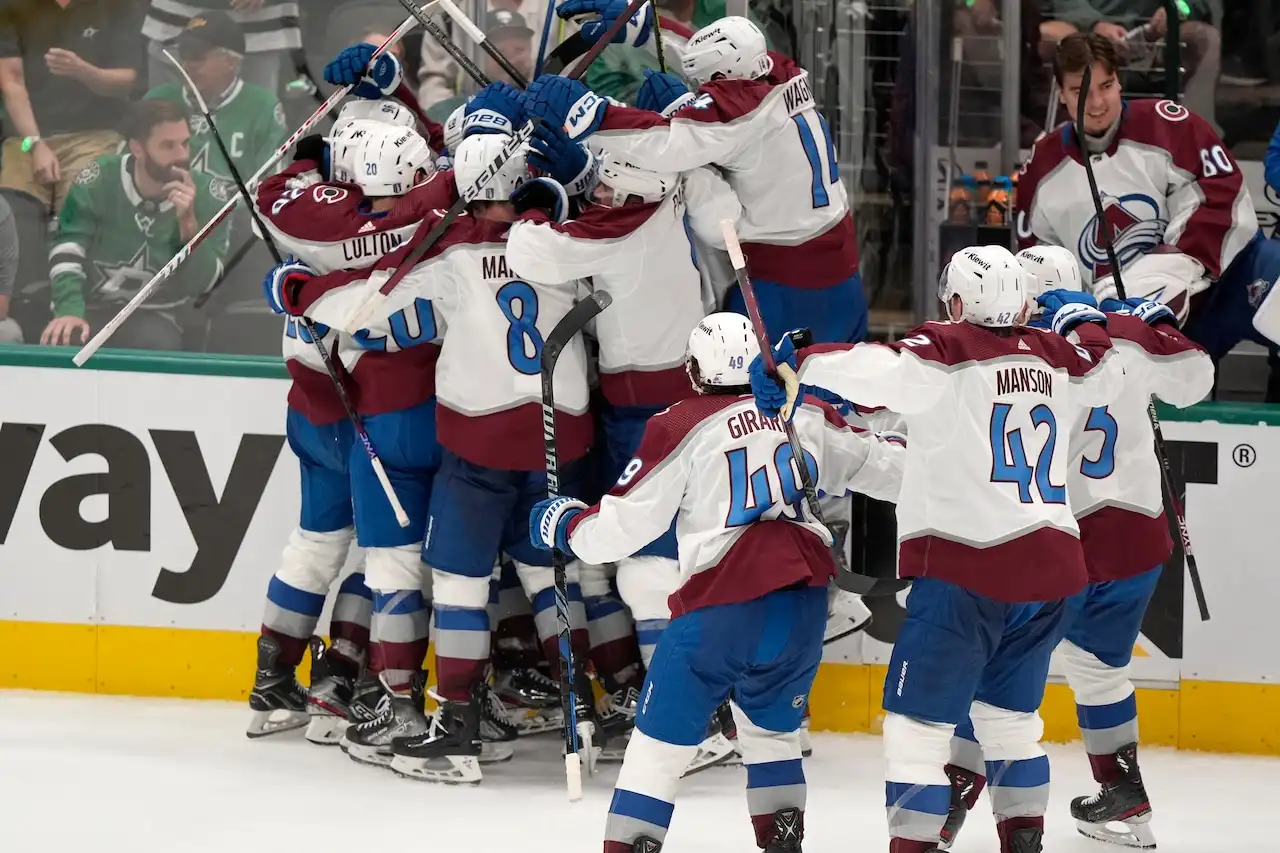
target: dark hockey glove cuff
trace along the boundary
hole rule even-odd
[[[329,179],[329,146],[322,134],[314,134],[301,138],[295,148],[294,161],[311,160],[319,164],[322,177],[325,181]]]
[[[517,212],[521,214],[531,210],[542,210],[556,223],[563,223],[567,217],[569,201],[565,188],[552,178],[541,177],[528,180],[515,190],[510,199]]]

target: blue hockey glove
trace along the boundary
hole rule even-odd
[[[1103,299],[1098,308],[1105,313],[1132,314],[1132,307],[1125,301],[1113,298]]]
[[[605,117],[608,101],[595,94],[580,81],[561,76],[545,74],[531,83],[524,96],[525,113],[531,118],[537,118],[562,128],[570,140],[581,140],[599,128]]]
[[[1149,325],[1154,325],[1160,322],[1168,321],[1176,324],[1176,315],[1168,306],[1153,300],[1149,300],[1142,297],[1131,297],[1123,301],[1115,299],[1107,299],[1102,301],[1101,308],[1105,313],[1114,313],[1131,314],[1138,317]]]
[[[263,288],[268,306],[275,313],[283,315],[302,316],[298,312],[291,310],[291,306],[296,304],[297,291],[315,276],[314,270],[290,256],[281,263],[271,268],[266,275],[263,282]]]
[[[589,44],[595,44],[606,34],[618,17],[624,14],[629,4],[626,0],[565,0],[557,6],[556,12],[559,17],[566,19],[599,14],[597,19],[584,23],[580,30],[583,37]],[[628,20],[627,24],[616,32],[610,43],[625,44],[635,47],[643,46],[649,42],[653,30],[652,4],[646,3]]]
[[[1038,297],[1037,302],[1051,318],[1050,322],[1052,330],[1061,335],[1065,335],[1082,322],[1096,322],[1106,326],[1106,315],[1098,309],[1096,300],[1091,294],[1063,289],[1057,289],[1044,292]]]
[[[801,396],[811,395],[831,405],[842,416],[847,416],[854,410],[854,404],[832,391],[816,386],[801,384]]]
[[[512,135],[527,122],[523,104],[523,93],[507,82],[494,82],[482,89],[465,104],[463,123],[463,137],[478,134],[499,134]]]
[[[453,160],[447,151],[445,153],[438,156],[435,161],[434,165],[435,171],[440,172],[453,169]]]
[[[756,355],[749,367],[750,384],[759,410],[768,417],[777,417],[787,400],[785,388],[779,381],[766,372],[762,355]],[[787,332],[773,348],[774,360],[776,364],[785,363],[790,365],[794,371],[797,367],[795,354],[798,344],[801,348],[811,342],[812,335],[808,329],[798,329]],[[802,386],[802,394],[806,389]]]
[[[531,150],[527,158],[529,165],[548,174],[567,189],[574,187],[570,195],[578,194],[586,188],[578,185],[584,183],[593,166],[593,159],[583,145],[570,139],[561,128],[549,123],[539,123],[530,141]]]
[[[644,72],[644,79],[637,92],[635,103],[637,108],[668,115],[696,98],[681,79],[675,74],[654,71],[646,68]]]
[[[370,68],[370,62],[376,49],[373,45],[362,43],[344,48],[324,69],[324,79],[332,85],[353,85],[352,95],[367,99],[374,99],[392,96],[403,80],[399,61],[390,53],[381,54]]]
[[[544,210],[556,223],[562,223],[567,219],[569,198],[564,186],[551,177],[540,177],[527,180],[518,187],[510,196],[510,202],[519,214],[532,209]]]
[[[541,500],[531,510],[529,522],[530,539],[533,545],[542,550],[558,549],[568,558],[574,557],[568,541],[568,528],[573,519],[588,507],[585,503],[569,497],[558,497]]]

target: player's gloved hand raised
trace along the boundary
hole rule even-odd
[[[529,118],[534,118],[561,127],[570,140],[581,140],[599,128],[604,119],[609,101],[595,94],[580,81],[561,76],[545,74],[532,82],[524,95],[524,109]]]
[[[1138,317],[1150,326],[1162,322],[1176,323],[1176,315],[1167,305],[1140,297],[1131,297],[1123,301],[1116,299],[1105,299],[1101,304],[1101,310],[1107,313],[1116,313],[1131,314]]]
[[[373,45],[362,43],[345,47],[336,57],[325,66],[323,75],[325,80],[333,85],[354,85],[351,94],[357,97],[371,99],[392,96],[402,81],[402,73],[399,61],[391,53],[384,53],[370,64],[376,49]]]
[[[567,219],[569,198],[564,186],[551,177],[540,177],[527,180],[518,187],[510,196],[510,202],[518,213],[522,214],[530,210],[543,210],[555,223],[562,223]]]
[[[1097,306],[1097,302],[1091,294],[1065,289],[1048,290],[1037,298],[1037,302],[1050,318],[1050,329],[1061,335],[1065,335],[1082,322],[1095,322],[1106,326],[1106,316]]]
[[[464,137],[476,134],[499,134],[512,135],[528,121],[524,109],[522,92],[506,82],[494,82],[482,89],[465,104],[462,131]]]
[[[580,30],[583,37],[589,44],[595,44],[604,36],[618,18],[625,13],[629,3],[625,0],[564,0],[556,6],[556,14],[564,19],[598,15],[597,19],[584,23]],[[628,20],[627,24],[616,32],[610,43],[625,44],[635,47],[643,46],[649,42],[653,28],[653,4],[646,3]]]
[[[298,141],[294,153],[294,162],[302,160],[309,160],[317,163],[323,180],[328,181],[330,174],[330,146],[322,134],[311,134]]]
[[[689,91],[683,80],[674,74],[654,71],[646,68],[644,72],[644,80],[638,89],[635,104],[637,108],[656,112],[668,117],[696,99],[695,95]]]
[[[595,161],[583,144],[571,140],[560,127],[544,122],[538,124],[530,141],[531,150],[527,158],[529,165],[548,174],[564,187],[570,196],[581,194],[595,186]]]
[[[749,367],[750,384],[759,410],[768,417],[777,417],[787,402],[787,394],[784,386],[777,378],[767,373],[762,355],[756,355]],[[788,332],[773,348],[773,352],[775,364],[788,364],[794,371],[797,367],[796,350],[810,344],[812,340],[812,335],[809,329],[799,329]]]
[[[297,310],[297,300],[301,287],[311,280],[315,274],[311,268],[290,256],[269,270],[263,281],[264,294],[268,305],[273,312],[282,315],[301,316],[301,312]]]
[[[568,539],[568,527],[573,520],[587,508],[587,504],[569,497],[558,497],[541,500],[531,508],[529,523],[530,538],[533,545],[542,550],[558,549],[568,558],[574,558]]]

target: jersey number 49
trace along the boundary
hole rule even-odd
[[[790,515],[784,509],[778,516],[792,521],[801,519],[804,496],[799,473],[790,444],[784,441],[777,446],[772,455],[771,464],[758,467],[748,473],[750,468],[747,447],[735,448],[725,452],[730,477],[730,506],[724,525],[729,528],[746,525],[757,521],[778,504],[775,495],[781,495],[783,504],[790,507]],[[817,482],[817,462],[806,449],[804,456],[813,480]]]

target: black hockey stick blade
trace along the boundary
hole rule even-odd
[[[895,594],[910,585],[910,578],[877,578],[862,574],[843,570],[839,570],[834,581],[835,585],[844,591],[863,596],[886,596]]]
[[[543,372],[552,372],[563,349],[581,329],[596,316],[611,305],[612,297],[606,291],[597,290],[575,304],[555,326],[545,340],[541,358]]]
[[[559,44],[548,56],[544,65],[543,74],[559,74],[567,67],[588,51],[592,45],[578,31]]]

